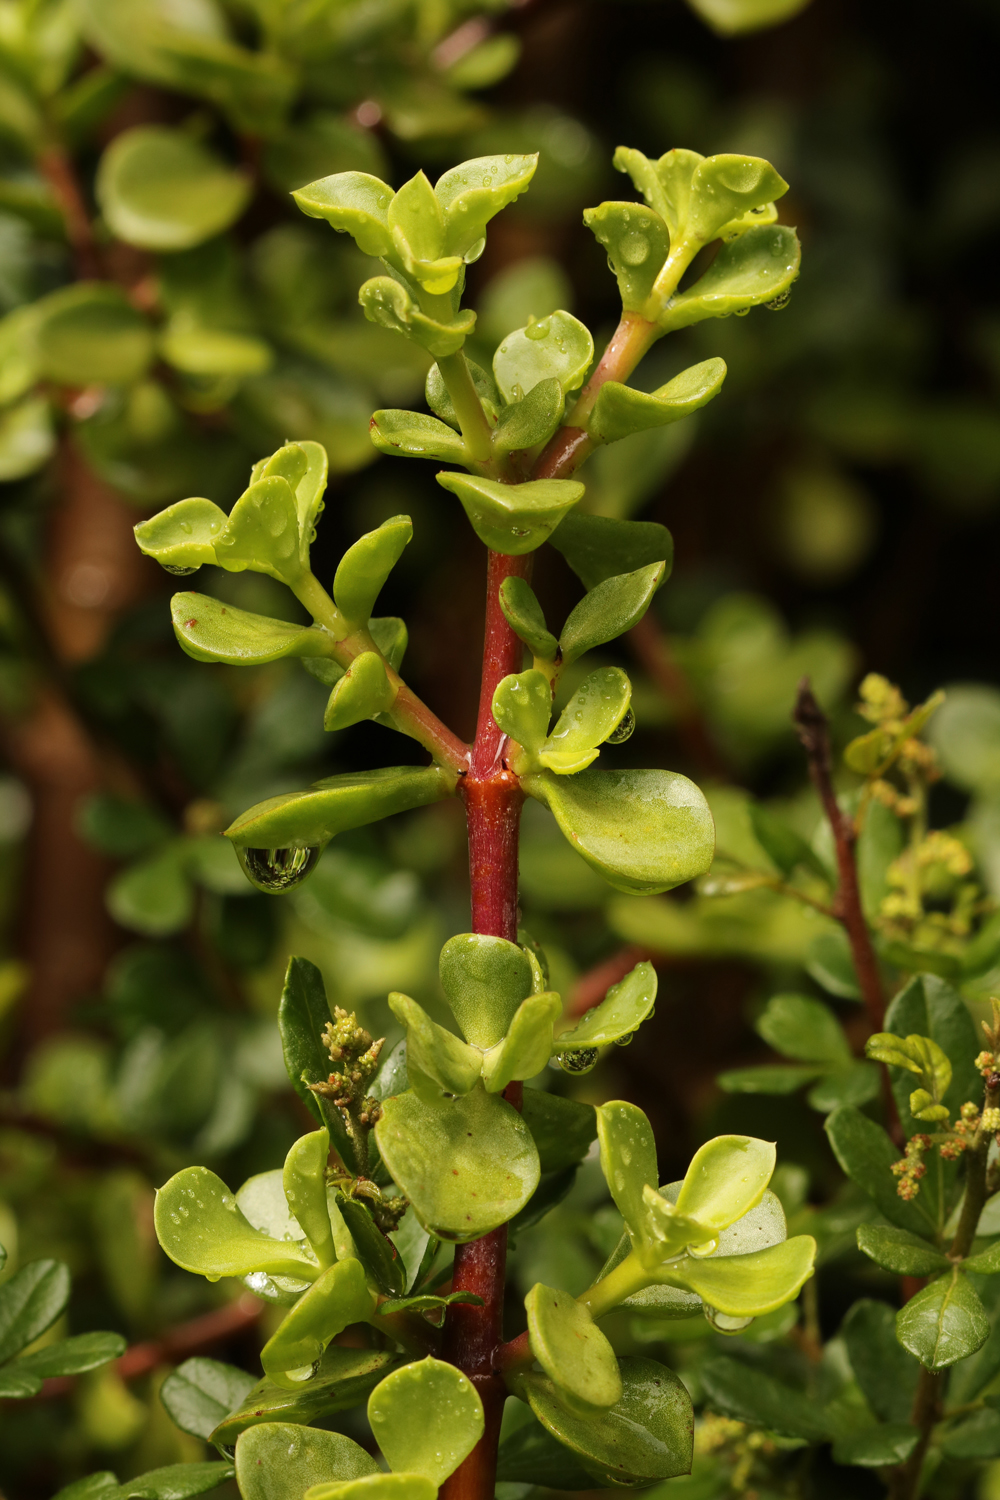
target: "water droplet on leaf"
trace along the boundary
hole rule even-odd
[[[568,1052],[557,1054],[556,1060],[564,1071],[575,1074],[582,1074],[591,1071],[596,1064],[599,1055],[597,1048],[582,1048]]]
[[[615,1039],[615,1045],[623,1047],[630,1044],[634,1038],[636,1032],[632,1031],[627,1033],[620,1037]]]
[[[174,564],[160,563],[163,570],[174,576],[188,576],[195,573],[199,570],[200,565],[190,566],[183,566]]]
[[[753,1322],[753,1317],[735,1317],[724,1314],[705,1304],[704,1309],[705,1316],[716,1331],[725,1334],[732,1334],[739,1333]]]
[[[241,865],[250,882],[258,889],[267,893],[282,893],[298,885],[311,873],[317,862],[321,851],[319,846],[300,848],[261,849],[237,847],[237,854]]]
[[[622,743],[629,739],[634,731],[636,722],[634,712],[630,707],[617,726],[607,738],[606,743],[614,745]]]

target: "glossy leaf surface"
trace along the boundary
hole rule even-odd
[[[556,378],[564,394],[580,388],[593,357],[593,340],[587,327],[567,312],[557,311],[506,336],[493,357],[493,371],[499,389],[506,403],[519,402],[541,381]]]
[[[615,889],[635,894],[662,892],[705,872],[713,859],[715,839],[714,823],[702,793],[690,780],[676,773],[657,770],[588,770],[573,776],[556,776],[547,771],[524,778],[525,791],[547,804],[568,841]]]
[[[295,583],[303,570],[303,560],[300,555],[300,535],[295,493],[286,479],[280,475],[270,475],[252,483],[235,504],[224,529],[215,544],[216,562],[228,571],[259,571],[286,583]]]
[[[631,684],[623,669],[605,666],[589,674],[572,694],[555,725],[538,751],[538,759],[545,768],[561,776],[573,775],[583,770],[597,758],[600,745],[611,736],[628,713],[632,691]]]
[[[16,1370],[42,1378],[78,1375],[98,1368],[116,1359],[125,1351],[126,1341],[122,1335],[110,1332],[91,1332],[60,1339],[17,1360]]]
[[[372,443],[381,454],[429,458],[461,465],[467,457],[464,441],[451,427],[429,415],[401,410],[378,410],[371,417],[370,432]]]
[[[537,153],[487,156],[463,162],[445,172],[435,183],[435,194],[442,208],[447,246],[452,253],[466,256],[481,238],[490,219],[528,188],[537,166]]]
[[[312,1374],[312,1369],[333,1337],[351,1324],[365,1320],[374,1310],[376,1298],[368,1288],[362,1263],[354,1258],[332,1264],[318,1277],[290,1311],[279,1328],[265,1345],[261,1353],[261,1363],[267,1375],[280,1384],[299,1385]]]
[[[392,245],[387,219],[387,212],[394,191],[379,179],[367,173],[350,171],[335,174],[306,185],[292,193],[297,205],[308,217],[324,219],[336,230],[350,234],[364,254],[380,258],[390,253]]]
[[[305,1490],[314,1484],[333,1479],[346,1480],[380,1472],[376,1463],[362,1447],[342,1434],[289,1423],[271,1422],[252,1426],[241,1434],[236,1445],[235,1461],[237,1482],[243,1500],[301,1500]]]
[[[638,1107],[625,1101],[613,1101],[597,1108],[596,1115],[602,1172],[633,1241],[642,1238],[646,1217],[644,1191],[647,1186],[655,1186],[658,1181],[655,1144],[648,1118]]]
[[[220,1178],[203,1167],[189,1167],[176,1174],[157,1193],[154,1213],[157,1236],[166,1254],[184,1269],[211,1277],[242,1276],[255,1271],[313,1281],[319,1272],[314,1258],[301,1245],[273,1239],[253,1228],[240,1210],[235,1199]]]
[[[661,1271],[664,1278],[693,1291],[711,1306],[728,1315],[736,1317],[757,1316],[781,1306],[793,1298],[812,1274],[816,1251],[816,1242],[811,1236],[801,1235],[762,1250],[746,1254],[700,1258],[685,1257]]]
[[[608,381],[601,388],[588,424],[588,432],[599,441],[607,443],[618,441],[637,432],[670,424],[692,414],[713,399],[720,391],[727,372],[724,360],[713,358],[686,370],[665,385],[648,394],[614,381]]]
[[[306,1235],[321,1267],[326,1268],[337,1258],[327,1202],[326,1172],[330,1153],[330,1132],[325,1128],[302,1135],[291,1147],[284,1162],[282,1184],[288,1209]]]
[[[428,1478],[416,1473],[394,1472],[375,1474],[352,1480],[313,1485],[305,1493],[303,1500],[434,1500],[438,1489]]]
[[[669,575],[673,557],[673,540],[667,528],[655,522],[639,522],[574,512],[567,516],[554,535],[552,542],[589,591],[607,579],[636,571],[657,562],[665,562],[664,580]]]
[[[972,1285],[957,1267],[931,1282],[908,1301],[896,1315],[896,1332],[900,1343],[931,1370],[943,1369],[976,1352],[985,1342],[990,1332],[990,1323],[982,1303]]]
[[[403,766],[339,775],[317,784],[313,790],[276,796],[243,813],[225,833],[238,846],[264,849],[294,847],[313,847],[323,844],[338,833],[397,813],[440,800],[453,792],[454,778],[438,766],[420,768]]]
[[[610,1410],[577,1416],[560,1399],[558,1390],[546,1376],[531,1374],[525,1378],[526,1393],[534,1414],[553,1436],[574,1452],[600,1485],[631,1487],[689,1472],[693,1439],[693,1418],[689,1394],[673,1371],[651,1360],[626,1356],[618,1362],[624,1391],[620,1400]]]
[[[0,1286],[0,1363],[11,1359],[48,1329],[63,1312],[70,1296],[70,1276],[68,1268],[62,1263],[49,1259],[39,1259],[25,1264]]]
[[[923,1193],[908,1203],[896,1193],[896,1180],[889,1168],[900,1157],[885,1131],[853,1106],[842,1106],[828,1117],[825,1128],[832,1147],[842,1168],[874,1202],[882,1215],[893,1224],[913,1234],[927,1238],[935,1237],[939,1227],[936,1216],[929,1212]]]
[[[841,1325],[840,1336],[844,1341],[855,1377],[874,1413],[884,1421],[892,1423],[909,1422],[919,1374],[919,1364],[902,1346],[896,1337],[895,1310],[886,1303],[863,1298],[853,1305]]]
[[[185,1361],[168,1375],[160,1387],[160,1399],[175,1424],[183,1431],[207,1441],[217,1427],[237,1409],[254,1386],[253,1377],[234,1366],[204,1357],[195,1357]]]
[[[485,1430],[482,1402],[470,1380],[453,1365],[428,1356],[391,1373],[373,1390],[368,1402],[368,1416],[375,1438],[392,1470],[419,1474],[436,1486],[455,1470],[476,1445]]]
[[[530,1131],[518,1112],[497,1096],[478,1088],[462,1098],[428,1105],[412,1090],[386,1100],[375,1134],[383,1160],[425,1229],[443,1239],[461,1241],[476,1239],[520,1211],[535,1190],[540,1176],[538,1156]]]
[[[742,1135],[723,1135],[715,1138],[699,1148],[687,1170],[677,1202],[678,1212],[689,1214],[719,1232],[745,1214],[759,1202],[773,1173],[776,1161],[776,1149],[773,1143]]]
[[[531,1351],[548,1377],[569,1397],[585,1406],[607,1409],[621,1399],[623,1392],[621,1377],[613,1349],[586,1309],[566,1292],[536,1283],[525,1299]]]
[[[398,685],[390,681],[383,659],[378,652],[369,651],[358,654],[332,689],[324,714],[324,728],[328,731],[338,731],[390,710],[398,691]]]
[[[407,1031],[407,1069],[410,1086],[428,1103],[437,1103],[444,1096],[460,1096],[468,1093],[479,1079],[483,1059],[482,1053],[436,1023],[416,1001],[398,991],[389,994],[389,1007]]]
[[[666,575],[666,563],[658,562],[626,574],[612,576],[597,584],[575,607],[565,623],[559,643],[563,661],[569,663],[587,651],[622,635],[641,619]]]
[[[921,1278],[937,1275],[949,1268],[950,1264],[946,1256],[918,1237],[896,1227],[870,1224],[861,1224],[857,1231],[858,1248],[878,1265],[897,1274]]]
[[[550,660],[555,656],[558,646],[555,636],[548,630],[541,607],[532,589],[526,581],[515,576],[510,576],[504,580],[499,592],[500,605],[508,622],[535,657]]]
[[[192,592],[177,593],[171,599],[171,614],[176,638],[187,655],[200,661],[247,665],[261,665],[288,657],[316,657],[326,655],[332,643],[331,639],[319,626],[304,627],[241,610],[208,595]],[[188,501],[181,505],[196,505],[204,502]]]
[[[399,1362],[399,1356],[384,1351],[343,1348],[331,1345],[324,1353],[312,1378],[294,1388],[279,1385],[266,1377],[252,1386],[219,1422],[210,1435],[212,1441],[230,1446],[246,1428],[268,1422],[283,1422],[307,1425],[320,1415],[349,1408],[364,1400],[377,1383]]]
[[[643,312],[652,291],[654,283],[669,253],[670,243],[667,227],[660,215],[648,207],[632,202],[605,202],[596,207],[584,209],[584,222],[607,253],[617,280],[623,307],[626,311]]]
[[[188,572],[216,561],[215,547],[228,522],[227,514],[208,499],[194,498],[181,501],[135,527],[135,536],[141,551],[156,560],[169,572]]]
[[[454,936],[442,947],[439,964],[440,978],[447,1000],[466,1039],[478,1047],[485,1049],[493,1046],[504,1037],[519,1006],[532,992],[532,968],[527,955],[522,948],[501,938],[469,933]]]
[[[708,271],[690,288],[675,295],[658,321],[665,331],[674,331],[705,319],[742,311],[774,299],[786,293],[798,274],[801,251],[794,229],[775,224],[753,228],[736,240],[723,245]]]
[[[634,1032],[652,1012],[657,992],[657,975],[650,961],[642,961],[626,976],[609,990],[602,1001],[586,1013],[574,1028],[560,1033],[556,1043],[558,1052],[580,1048],[601,1047],[618,1041]]]
[[[366,281],[358,296],[367,319],[380,326],[408,337],[437,359],[444,358],[458,352],[475,327],[476,314],[468,309],[446,322],[429,316],[421,311],[416,301],[398,281],[385,275]]]
[[[482,1073],[484,1084],[489,1093],[499,1093],[512,1081],[534,1077],[546,1066],[553,1049],[553,1026],[562,1013],[562,1001],[558,994],[548,992],[526,998],[516,1011],[506,1036],[482,1057]]]
[[[412,536],[412,523],[409,517],[400,515],[385,521],[377,528],[358,539],[343,556],[334,578],[333,591],[335,603],[348,621],[355,625],[366,625],[373,612],[378,595],[392,570]]]
[[[507,676],[498,685],[493,697],[492,708],[493,718],[502,732],[530,752],[538,752],[546,738],[552,707],[552,694],[549,682],[544,674],[534,668],[524,672]]]
[[[493,435],[493,448],[496,453],[514,452],[534,447],[544,442],[555,430],[563,414],[565,402],[562,386],[554,375],[538,381],[524,397],[503,408]]]
[[[479,477],[451,472],[437,474],[438,483],[459,498],[477,535],[492,550],[515,556],[536,550],[556,529],[567,513],[583,496],[584,486],[577,481],[552,479],[527,481],[514,486]]]

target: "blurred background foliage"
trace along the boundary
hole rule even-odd
[[[685,770],[709,790],[726,858],[767,868],[747,811],[750,791],[810,840],[819,817],[789,721],[797,681],[808,673],[842,744],[865,727],[851,707],[863,671],[885,672],[916,702],[943,683],[950,692],[931,732],[946,775],[932,791],[933,820],[965,841],[987,898],[1000,899],[1000,691],[996,662],[1000,520],[1000,315],[991,271],[1000,216],[1000,136],[990,89],[1000,15],[993,0],[959,0],[951,11],[835,0],[525,0],[3,0],[0,4],[0,877],[4,941],[0,978],[0,1240],[11,1252],[4,1275],[42,1254],[70,1264],[75,1298],[55,1333],[116,1327],[132,1342],[126,1361],[4,1409],[0,1486],[11,1500],[43,1498],[80,1473],[111,1466],[124,1476],[199,1454],[155,1399],[170,1365],[204,1349],[253,1366],[270,1314],[225,1282],[209,1288],[169,1266],[152,1235],[151,1190],[187,1162],[206,1162],[232,1183],[279,1164],[303,1121],[282,1069],[274,1018],[287,953],[315,960],[335,1001],[394,1036],[385,993],[400,987],[434,1007],[439,943],[468,924],[461,809],[449,803],[339,838],[303,887],[278,899],[253,892],[217,831],[252,802],[334,772],[396,761],[406,746],[370,722],[330,737],[320,729],[325,689],[291,662],[239,671],[189,662],[172,639],[164,575],[132,543],[135,520],[192,493],[231,507],[252,462],[287,438],[325,443],[334,473],[313,559],[321,577],[359,533],[405,511],[416,532],[379,605],[409,622],[408,680],[465,737],[474,729],[483,569],[480,547],[426,472],[374,455],[367,420],[375,406],[420,404],[425,365],[415,348],[364,322],[354,298],[362,256],[293,209],[292,187],[352,167],[399,181],[488,151],[541,151],[533,189],[496,221],[469,284],[480,316],[471,355],[485,362],[508,329],[563,305],[607,338],[617,315],[616,289],[580,210],[625,190],[609,165],[616,144],[767,156],[793,186],[780,208],[804,241],[803,273],[781,315],[704,322],[657,347],[638,377],[651,390],[692,362],[721,354],[730,370],[722,398],[694,419],[600,451],[586,473],[589,509],[665,522],[676,537],[675,575],[628,643],[638,732],[613,758]],[[634,899],[613,894],[529,804],[523,822],[522,912],[572,1007],[588,1005],[640,954],[658,963],[662,995],[644,1044],[559,1085],[590,1101],[629,1096],[651,1114],[668,1178],[705,1136],[732,1127],[778,1139],[788,1209],[824,1202],[837,1178],[818,1114],[800,1098],[721,1093],[715,1075],[767,1058],[751,1023],[776,989],[834,993],[849,1025],[852,1000],[811,911],[766,889]],[[589,1165],[547,1226],[519,1237],[514,1280],[583,1287],[618,1237],[619,1223]],[[823,1218],[819,1316],[828,1330],[879,1275],[851,1249],[857,1209],[838,1199]],[[752,1472],[729,1431],[708,1427],[702,1445],[715,1467],[670,1493],[709,1499]],[[197,586],[264,615],[287,611],[287,594],[262,575],[211,573]],[[550,621],[566,615],[580,589],[549,548],[535,576]],[[637,1348],[667,1335],[633,1328]]]

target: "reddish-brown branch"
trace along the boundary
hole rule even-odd
[[[78,276],[83,279],[94,279],[101,275],[101,267],[90,218],[71,159],[60,147],[51,146],[42,151],[38,158],[39,169],[49,184],[63,216],[68,241],[73,252]]]
[[[492,716],[492,701],[497,686],[504,677],[520,670],[524,649],[499,608],[499,590],[506,576],[529,577],[532,556],[515,557],[489,552],[483,669],[477,729],[468,772],[462,782],[469,836],[472,927],[476,933],[517,941],[518,827],[523,796],[517,779],[503,764],[504,737]],[[452,1288],[473,1292],[482,1299],[482,1306],[455,1304],[449,1308],[444,1329],[443,1354],[469,1377],[483,1401],[486,1431],[473,1452],[443,1485],[442,1500],[491,1500],[495,1486],[497,1446],[506,1388],[494,1362],[501,1343],[507,1236],[505,1225],[479,1239],[456,1248]],[[514,1082],[503,1097],[516,1108],[521,1107],[522,1085]]]
[[[873,1032],[881,1031],[884,1022],[885,998],[876,956],[862,906],[855,853],[857,832],[853,818],[840,809],[833,784],[831,751],[828,722],[812,691],[808,678],[802,678],[792,718],[806,753],[811,777],[834,836],[838,874],[838,882],[833,908],[847,935],[862,997]]]

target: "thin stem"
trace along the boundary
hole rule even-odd
[[[398,691],[389,714],[395,726],[424,746],[438,763],[460,773],[468,769],[470,748],[450,730],[405,683],[386,661],[386,675]],[[330,640],[329,655],[346,669],[361,652],[374,651],[382,655],[367,629],[352,631],[329,595],[311,572],[305,572],[292,590],[308,612],[329,632]]]
[[[460,350],[455,354],[437,359],[438,367],[455,410],[470,458],[481,465],[492,460],[492,430],[476,389],[464,352]]]
[[[792,718],[806,753],[811,777],[834,835],[838,874],[838,884],[833,905],[834,914],[841,923],[847,935],[862,996],[873,1032],[881,1031],[884,1023],[885,1000],[876,956],[862,907],[855,854],[857,831],[853,819],[840,809],[833,784],[831,751],[828,722],[812,692],[808,678],[802,678]]]
[[[90,218],[71,158],[60,146],[51,145],[39,152],[37,165],[51,188],[63,217],[68,241],[73,252],[77,273],[81,279],[94,279],[101,275],[101,267]]]
[[[625,311],[599,363],[581,393],[564,426],[558,429],[537,460],[532,475],[534,479],[567,477],[580,465],[593,449],[594,443],[586,431],[586,424],[601,388],[608,380],[624,382],[660,335],[660,329],[637,313]]]
[[[532,556],[514,558],[489,552],[487,566],[487,593],[482,680],[477,731],[468,770],[462,785],[469,835],[472,926],[475,932],[516,942],[518,826],[523,795],[518,780],[503,764],[505,738],[493,719],[491,707],[495,689],[503,677],[520,669],[524,647],[507,622],[499,605],[499,590],[506,576],[529,577]],[[506,1224],[479,1239],[456,1247],[452,1288],[474,1292],[482,1299],[482,1305],[452,1304],[445,1319],[443,1356],[467,1374],[484,1402],[485,1433],[473,1452],[447,1480],[441,1491],[443,1500],[493,1500],[497,1451],[506,1386],[496,1364],[501,1341],[507,1241]],[[503,1095],[516,1109],[521,1107],[522,1085],[515,1082]]]

